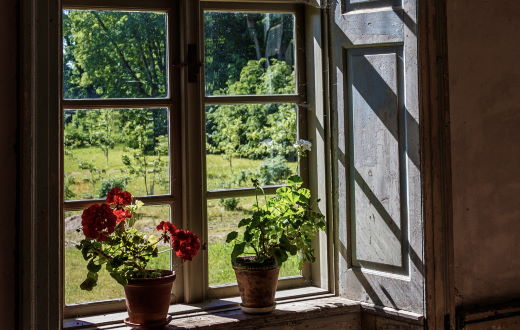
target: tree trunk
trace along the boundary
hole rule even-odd
[[[261,56],[260,44],[258,38],[256,31],[256,22],[255,18],[250,15],[247,15],[247,26],[250,33],[253,39],[253,41],[255,45],[256,56],[257,60],[260,60]]]

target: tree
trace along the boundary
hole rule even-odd
[[[226,105],[209,107],[207,111],[206,124],[208,151],[213,153],[222,154],[226,157],[242,157],[256,159],[271,156],[281,155],[287,158],[295,159],[295,153],[292,146],[296,138],[296,112],[293,104],[248,104],[246,105]],[[284,62],[273,60],[269,66],[265,65],[266,59],[249,61],[240,74],[240,80],[232,84],[228,88],[232,93],[252,94],[283,93],[294,88],[294,74],[291,67]]]
[[[294,64],[292,51],[294,34],[294,17],[290,14],[233,13],[215,12],[206,12],[204,16],[205,32],[205,82],[207,94],[223,94],[232,93],[226,88],[233,83],[239,80],[242,70],[250,60],[273,59],[286,62],[290,67]],[[263,65],[269,66],[271,62],[267,61]]]
[[[126,140],[126,144],[129,148],[127,149],[131,157],[127,154],[123,155],[122,161],[125,166],[128,173],[137,177],[143,177],[144,181],[145,191],[147,195],[153,195],[155,191],[155,184],[158,182],[167,181],[160,176],[168,164],[168,160],[164,160],[163,157],[168,155],[168,139],[167,135],[155,136],[154,131],[154,123],[153,119],[158,111],[167,112],[162,109],[133,110],[127,110],[127,114],[132,120],[127,121],[124,130]]]
[[[167,95],[166,79],[167,75],[166,64],[166,15],[160,13],[81,10],[66,10],[63,14],[64,74],[65,98],[163,97]]]

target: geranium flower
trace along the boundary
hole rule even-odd
[[[82,227],[85,237],[99,241],[106,241],[109,235],[114,232],[117,221],[117,217],[111,208],[106,204],[94,204],[83,211],[82,216]]]
[[[115,205],[118,207],[126,206],[131,204],[132,202],[132,196],[129,192],[125,191],[122,191],[119,187],[115,187],[110,190],[111,191],[107,194],[106,203],[110,205]]]
[[[200,242],[200,238],[195,234],[187,230],[178,230],[173,238],[172,243],[172,248],[175,252],[177,257],[182,259],[191,261],[193,257],[197,254],[201,246]]]
[[[123,221],[124,221],[128,218],[130,218],[132,217],[132,213],[128,210],[121,208],[117,208],[119,209],[114,209],[113,212],[117,219],[116,222],[116,224],[118,224]]]

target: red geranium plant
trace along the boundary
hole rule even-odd
[[[93,204],[84,210],[82,216],[82,230],[85,237],[76,247],[82,252],[83,257],[87,263],[87,277],[80,286],[81,289],[90,291],[97,284],[98,274],[104,264],[109,274],[121,285],[126,285],[129,278],[148,278],[161,276],[160,270],[147,270],[148,261],[158,256],[158,243],[162,241],[169,243],[176,256],[184,260],[191,260],[198,252],[200,248],[200,240],[198,236],[187,230],[179,229],[171,223],[162,221],[156,228],[160,233],[160,238],[147,237],[133,228],[137,218],[135,214],[143,204],[140,200],[134,200],[131,194],[118,188],[113,188],[108,194],[105,202],[100,204]]]

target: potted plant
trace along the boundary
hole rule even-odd
[[[320,212],[316,212],[312,207],[310,190],[302,187],[303,181],[299,176],[295,175],[288,178],[287,185],[277,189],[274,197],[267,199],[257,179],[252,181],[256,189],[256,199],[251,216],[243,219],[239,222],[238,227],[243,229],[241,235],[236,231],[230,232],[227,236],[226,242],[235,242],[231,258],[242,300],[241,309],[247,313],[269,313],[276,307],[274,301],[280,266],[292,255],[300,254],[300,269],[304,262],[311,262],[315,260],[314,251],[311,246],[312,239],[318,231],[325,229],[324,217]],[[296,144],[299,156],[309,149],[309,142],[305,141]],[[258,202],[258,194],[260,190],[266,202],[261,207]]]
[[[108,194],[105,202],[100,204],[94,204],[85,209],[82,214],[82,230],[85,237],[76,247],[82,252],[83,257],[87,263],[87,278],[80,284],[81,289],[90,291],[96,286],[99,272],[103,265],[112,278],[124,287],[128,317],[125,321],[128,325],[151,327],[163,325],[169,322],[167,313],[170,302],[172,286],[176,276],[174,271],[166,270],[151,270],[147,268],[148,262],[158,256],[158,243],[162,241],[166,243],[171,243],[171,248],[181,260],[191,260],[198,252],[200,248],[200,240],[198,236],[186,230],[179,229],[171,223],[162,221],[156,228],[161,234],[158,238],[148,237],[133,228],[137,218],[135,214],[143,205],[142,201],[134,200],[131,194],[118,188],[113,188]]]

